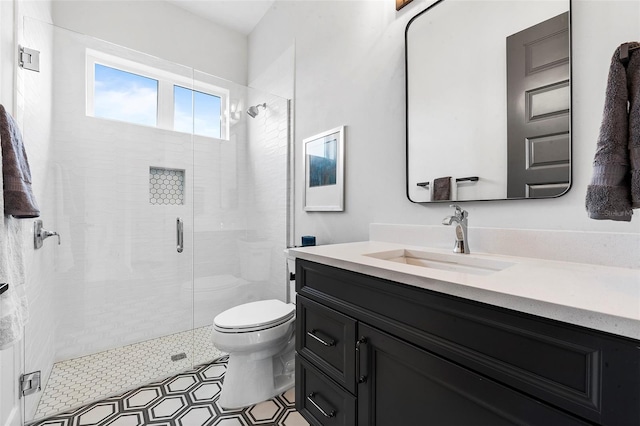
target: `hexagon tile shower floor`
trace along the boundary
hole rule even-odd
[[[199,366],[192,370],[88,405],[75,410],[33,423],[31,426],[195,426],[251,426],[255,425],[270,426],[308,426],[308,424],[294,408],[294,390],[292,389],[270,400],[239,410],[224,410],[217,403],[223,380],[228,357],[224,356],[209,364]]]

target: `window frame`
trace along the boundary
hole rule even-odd
[[[195,86],[194,88],[184,87],[185,86],[177,83],[171,86],[173,100],[172,105],[173,130],[180,132],[183,131],[175,129],[175,90],[178,88],[191,91],[192,95],[191,114],[192,112],[192,132],[190,133],[204,137],[216,138],[195,132],[195,116],[196,112],[195,93],[200,93],[208,96],[217,97],[220,101],[220,138],[226,134],[226,129],[225,120],[228,115],[225,110],[226,106],[225,105],[226,99],[221,95],[213,93],[210,91],[198,90]]]
[[[188,90],[195,91],[220,98],[221,109],[220,114],[220,140],[229,140],[229,106],[230,94],[229,90],[210,84],[137,62],[102,52],[86,48],[86,115],[99,119],[117,121],[130,124],[167,130],[213,139],[219,139],[213,137],[196,134],[192,132],[188,133],[174,129],[175,102],[174,97],[174,86],[178,86]],[[95,64],[98,64],[158,81],[156,127],[138,123],[95,116]]]

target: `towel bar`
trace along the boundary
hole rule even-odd
[[[456,182],[461,182],[466,181],[475,182],[479,180],[479,177],[475,176],[471,177],[458,178],[457,177]]]
[[[619,60],[624,64],[626,65],[629,60],[630,52],[631,51],[635,50],[640,48],[640,46],[638,46],[630,47],[630,43],[624,43],[620,45],[620,47]]]

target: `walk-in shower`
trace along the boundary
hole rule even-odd
[[[62,245],[44,244],[31,258],[27,280],[31,317],[25,331],[25,372],[42,371],[43,391],[23,398],[26,421],[39,418],[148,382],[214,359],[219,354],[210,344],[209,327],[215,314],[239,303],[268,298],[286,299],[285,259],[287,203],[288,104],[285,99],[230,82],[193,69],[31,19],[24,20],[24,45],[41,52],[40,73],[19,69],[18,90],[24,104],[23,131],[44,227],[60,234]],[[260,101],[265,120],[249,120],[246,115],[232,113]],[[244,254],[261,261],[247,269]],[[182,225],[182,250],[177,247],[178,225]],[[65,388],[60,397],[42,396]],[[86,367],[82,377],[72,364]],[[99,386],[78,392],[91,382]]]

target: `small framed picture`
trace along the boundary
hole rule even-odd
[[[303,147],[305,174],[304,211],[344,211],[344,125],[303,140]]]

